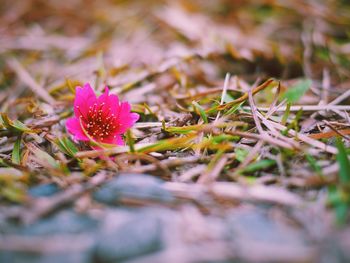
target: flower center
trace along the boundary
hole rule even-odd
[[[116,117],[114,113],[111,113],[111,107],[106,108],[104,102],[100,104],[95,103],[91,106],[89,108],[86,120],[82,115],[80,117],[82,121],[84,128],[90,136],[94,138],[95,140],[100,141],[114,134],[115,129],[116,130],[117,126],[116,121]]]

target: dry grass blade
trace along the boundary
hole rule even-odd
[[[221,111],[229,108],[242,102],[243,102],[248,99],[248,93],[245,93],[245,94],[238,98],[228,103],[214,107],[206,111],[209,112],[210,112],[214,110],[219,111]],[[272,85],[276,82],[275,81],[274,79],[269,79],[262,84],[252,89],[251,93],[254,95]]]
[[[49,104],[54,105],[56,101],[55,100],[44,88],[37,83],[35,81],[19,62],[14,58],[12,58],[7,60],[8,65],[10,66],[13,71],[17,74],[20,80],[30,88],[33,92],[33,93],[37,95]]]
[[[295,112],[302,110],[305,111],[326,111],[335,110],[346,111],[350,111],[350,106],[346,105],[333,105],[329,104],[327,105],[304,105],[292,106],[290,107],[290,111]],[[272,111],[277,112],[283,112],[287,110],[286,106],[281,106],[283,107],[277,107]],[[261,111],[268,111],[271,109],[267,107],[258,107],[258,110]],[[243,107],[243,109],[247,110],[251,109],[248,107]]]

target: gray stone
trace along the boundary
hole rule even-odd
[[[55,194],[60,191],[59,187],[54,183],[50,183],[48,184],[44,184],[32,187],[28,190],[28,194],[33,197],[46,197],[51,196]]]
[[[112,207],[104,209],[98,221],[86,215],[78,214],[71,210],[63,211],[49,217],[43,219],[27,227],[16,228],[8,232],[9,236],[14,236],[19,240],[23,240],[26,245],[14,250],[0,250],[0,262],[28,263],[63,262],[68,263],[119,262],[123,259],[132,258],[159,250],[164,244],[161,224],[161,220],[150,211],[146,208],[117,208]]]
[[[334,235],[327,238],[320,247],[319,253],[318,254],[318,258],[317,262],[324,263],[332,262],[333,263],[337,263],[350,262],[350,255],[348,243],[345,247],[341,242],[342,240],[341,235]]]
[[[140,213],[132,219],[115,229],[108,232],[102,233],[98,239],[95,250],[95,261],[101,263],[107,263],[118,262],[154,252],[159,250],[163,247],[162,226],[157,218]]]
[[[126,199],[153,201],[164,202],[170,202],[174,201],[173,195],[162,186],[164,182],[160,179],[153,176],[142,174],[121,174],[120,176],[114,179],[107,183],[94,193],[94,198],[98,201],[107,204],[112,205],[116,205],[120,204],[121,200]]]
[[[22,227],[18,229],[14,228],[8,234],[9,240],[13,240],[9,249],[0,250],[0,262],[29,263],[44,263],[48,262],[53,263],[59,262],[72,263],[89,263],[91,262],[95,239],[94,237],[97,233],[98,221],[84,214],[79,214],[71,210],[66,210],[40,220],[30,225]],[[11,249],[12,245],[18,248]],[[2,237],[6,240],[6,234]]]
[[[0,251],[0,262],[9,263],[64,263],[91,263],[91,255],[87,252],[80,251],[74,253],[70,252],[45,254],[32,253],[18,252],[8,252]]]
[[[98,221],[86,215],[82,214],[78,214],[71,210],[66,210],[46,218],[40,220],[31,225],[24,227],[20,229],[20,233],[26,235],[44,235],[67,234],[74,234],[92,231],[96,230],[98,225]]]
[[[281,222],[277,222],[268,217],[267,213],[261,210],[254,210],[250,211],[240,211],[232,213],[227,217],[228,227],[228,237],[231,242],[232,248],[238,256],[238,258],[249,261],[270,262],[308,262],[313,260],[314,252],[313,248],[309,246],[309,243],[301,231]]]

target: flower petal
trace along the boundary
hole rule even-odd
[[[82,114],[83,120],[87,119],[89,107],[93,107],[94,103],[98,102],[97,101],[96,95],[90,85],[89,83],[85,84],[83,88],[79,86],[77,87],[76,88],[76,92],[74,104],[74,110],[75,116],[79,118]]]
[[[119,113],[119,115],[117,119],[118,124],[117,122],[118,127],[116,131],[116,133],[121,134],[125,132],[134,125],[135,122],[139,119],[139,115],[136,113],[132,113],[130,112],[131,108],[130,104],[127,102],[122,102],[120,106]]]
[[[122,146],[126,145],[125,144],[121,136],[122,135],[116,135],[112,136],[102,139],[102,143],[111,144]]]
[[[85,135],[84,131],[83,131],[78,118],[74,117],[72,118],[67,119],[66,123],[66,127],[69,133],[71,133],[74,137],[75,140],[85,141],[89,141],[90,139]]]
[[[97,99],[98,103],[100,104],[104,102],[105,104],[108,100],[109,96],[109,91],[108,87],[106,87],[104,93],[100,95]]]
[[[113,94],[109,94],[109,90],[108,87],[105,87],[105,92],[101,95],[99,96],[97,100],[99,105],[101,105],[103,102],[105,106],[104,109],[106,109],[110,111],[110,113],[114,113],[116,115],[118,111],[119,107],[119,100],[118,96]]]

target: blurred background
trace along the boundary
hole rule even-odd
[[[21,1],[10,1],[2,0],[0,8],[1,32],[0,47],[1,87],[6,90],[15,81],[5,61],[9,57],[13,56],[21,61],[34,77],[49,90],[60,84],[67,78],[82,81],[88,80],[102,74],[102,81],[114,87],[126,84],[142,71],[160,71],[163,63],[167,64],[193,57],[200,56],[202,62],[191,65],[191,75],[203,73],[209,81],[214,81],[228,72],[239,75],[249,81],[255,81],[257,77],[273,77],[287,79],[303,76],[320,81],[325,74],[329,74],[336,93],[337,85],[347,80],[349,76],[349,5],[346,1],[329,0],[325,1],[289,1],[285,0],[247,1],[151,1],[41,1],[37,0]],[[102,62],[105,70],[100,72]]]

